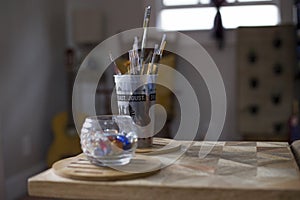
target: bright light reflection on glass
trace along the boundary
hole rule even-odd
[[[277,6],[273,5],[259,5],[255,6],[239,6],[221,7],[221,10],[220,10],[222,17],[223,26],[226,28],[235,28],[239,26],[260,26],[277,25],[279,22],[279,12]]]
[[[210,0],[200,0],[198,1],[202,4],[208,4],[212,1]]]
[[[280,19],[278,7],[274,5],[254,5],[252,6],[227,6],[221,7],[221,11],[223,26],[226,28],[236,28],[240,26],[266,26],[277,25]],[[160,22],[158,25],[160,28],[168,30],[208,30],[213,28],[213,24],[216,12],[216,9],[213,7],[207,7],[203,8],[194,8],[172,9],[165,9],[161,11],[159,16]]]
[[[163,4],[166,6],[182,5],[191,5],[198,4],[198,0],[163,0]]]
[[[236,0],[239,2],[256,2],[269,1],[273,1],[271,0]]]
[[[160,15],[160,19],[161,19],[160,23],[161,28],[168,30],[196,30],[203,29],[201,30],[210,29],[213,27],[213,20],[215,16],[216,10],[214,7],[209,7],[207,8],[196,8],[174,9],[166,9],[161,11]]]

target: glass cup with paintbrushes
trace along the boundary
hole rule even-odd
[[[131,50],[128,51],[129,61],[127,72],[122,75],[115,62],[115,73],[114,78],[116,89],[118,108],[119,114],[124,115],[130,115],[137,127],[138,143],[138,148],[147,148],[152,146],[152,139],[154,135],[154,114],[150,116],[149,112],[152,105],[154,105],[156,100],[156,82],[158,71],[158,66],[157,64],[161,58],[166,44],[166,34],[163,34],[161,45],[155,44],[153,51],[149,53],[145,60],[146,51],[145,47],[147,38],[147,31],[149,24],[151,8],[149,5],[145,10],[143,25],[144,30],[140,50],[139,52],[139,44],[138,37],[136,36]],[[111,54],[110,56],[112,61],[113,61]]]

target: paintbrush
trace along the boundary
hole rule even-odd
[[[142,68],[144,67],[143,63],[144,59],[145,48],[146,44],[147,32],[147,28],[148,30],[150,20],[151,8],[150,6],[147,6],[145,9],[143,25],[143,30],[144,28],[143,35],[141,45],[140,63],[140,64],[142,67]],[[144,71],[143,69],[142,71]]]

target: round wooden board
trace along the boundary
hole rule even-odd
[[[117,166],[113,168],[108,167],[104,167],[98,166],[91,164],[84,154],[80,154],[79,156],[73,157],[61,160],[54,163],[52,167],[57,175],[68,178],[80,180],[95,181],[103,181],[124,180],[138,178],[148,176],[153,174],[159,171],[161,166],[161,163],[159,159],[152,158],[146,156],[138,155],[131,160],[129,164],[122,166]]]
[[[156,155],[169,153],[174,152],[180,150],[181,146],[181,144],[180,143],[175,141],[175,140],[164,138],[153,138],[153,143],[152,147],[146,148],[138,148],[136,149],[136,153],[147,155]]]

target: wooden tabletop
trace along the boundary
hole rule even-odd
[[[135,200],[160,199],[202,199],[209,200],[216,199],[253,200],[253,198],[267,200],[300,199],[300,173],[288,143],[278,142],[196,142],[191,146],[187,147],[186,143],[183,142],[182,149],[184,152],[182,156],[172,164],[153,175],[147,177],[124,181],[86,181],[64,178],[55,174],[53,169],[49,169],[33,177],[28,180],[28,191],[31,196],[72,199],[101,199],[110,200],[131,199]],[[208,147],[212,150],[203,158],[199,156],[199,151],[201,147]],[[173,156],[171,153],[165,156]]]

